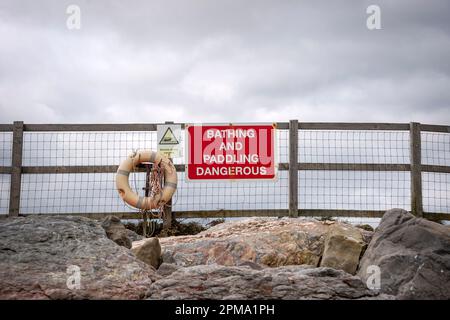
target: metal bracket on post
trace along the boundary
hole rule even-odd
[[[298,120],[290,120],[289,125],[289,217],[298,217]]]
[[[24,125],[22,121],[15,121],[13,125],[13,135],[12,158],[12,166],[10,182],[10,192],[9,215],[11,217],[18,216],[20,208],[21,179],[22,169],[22,161],[23,139],[23,133]]]
[[[423,217],[422,189],[421,162],[421,136],[420,123],[411,122],[410,125],[410,159],[411,189],[411,211],[415,216],[419,217]]]
[[[175,216],[173,212],[172,211],[172,199],[170,199],[164,207],[163,224],[163,229],[169,229],[172,227],[172,223],[175,219]],[[165,124],[172,124],[175,122],[171,121],[166,121]],[[169,161],[173,162],[171,157]]]

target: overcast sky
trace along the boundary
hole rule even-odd
[[[214,122],[285,121],[296,118],[302,121],[368,121],[401,122],[418,121],[426,123],[450,124],[450,1],[373,0],[335,1],[233,1],[229,0],[89,1],[0,0],[0,123],[9,123],[15,120],[37,123],[94,122],[162,122],[168,120],[180,122]],[[368,30],[366,9],[371,3],[381,7],[381,30]],[[81,30],[68,30],[66,7],[71,4],[77,4],[81,10]]]

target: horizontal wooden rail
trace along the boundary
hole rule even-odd
[[[299,130],[370,130],[403,131],[409,131],[409,124],[399,123],[347,123],[331,122],[327,123],[311,122],[299,122]]]
[[[298,163],[298,169],[302,171],[410,171],[410,164],[377,164],[345,163]],[[99,165],[95,166],[26,166],[22,167],[22,173],[27,174],[50,174],[89,173],[113,173],[117,171],[119,165]],[[450,166],[422,165],[421,167],[423,172],[450,173]],[[7,174],[11,173],[11,167],[7,166],[0,166],[0,174]],[[278,170],[285,171],[289,169],[289,163],[279,163]],[[178,172],[185,172],[185,164],[176,164],[175,167]],[[136,172],[146,172],[145,168],[141,167],[136,169]]]
[[[112,173],[117,171],[119,165],[99,165],[97,166],[38,166],[26,166],[22,167],[22,173],[27,174],[60,174],[93,173]],[[138,172],[141,169],[137,169]]]
[[[289,130],[289,122],[278,122],[277,125],[277,129],[284,130]]]
[[[152,123],[137,123],[133,124],[24,124],[24,131],[32,132],[61,131],[75,132],[80,131],[156,131],[158,124]],[[409,124],[399,123],[347,123],[331,122],[327,123],[313,122],[299,122],[299,130],[364,130],[409,131]],[[442,125],[420,124],[421,131],[434,132],[450,133],[450,126]],[[13,132],[13,124],[0,124],[0,132]],[[289,130],[289,122],[277,122],[277,128],[281,130]],[[179,124],[184,128],[184,123]]]
[[[210,210],[188,211],[172,211],[176,214],[177,218],[204,218],[237,217],[244,217],[267,216],[288,216],[288,210],[273,209],[275,210]],[[70,215],[79,216],[83,216],[96,219],[101,219],[108,215],[113,215],[118,217],[122,219],[132,219],[140,217],[142,215],[138,212],[101,212],[97,213],[67,213],[55,214],[41,213],[43,214],[36,213],[30,214],[24,213],[19,216],[31,216],[35,215],[52,216]]]
[[[12,132],[14,128],[14,125],[10,124],[0,124],[0,132]]]
[[[27,174],[63,174],[86,173],[113,173],[117,172],[118,165],[100,165],[96,166],[26,166],[22,167],[22,173]],[[177,172],[185,172],[185,165],[175,165]],[[145,167],[137,167],[134,172],[144,172],[146,171]],[[0,174],[2,170],[7,171],[10,167],[0,167]]]
[[[333,216],[338,217],[357,217],[376,218],[381,218],[386,211],[370,210],[342,210],[320,209],[299,209],[299,216],[308,216],[325,217],[329,217]]]
[[[410,164],[375,164],[347,163],[298,163],[299,170],[310,170],[347,171],[410,171]]]
[[[24,131],[31,132],[77,132],[84,131],[88,132],[97,131],[112,131],[110,132],[119,131],[156,131],[158,124],[154,123],[136,123],[132,124],[24,124]],[[9,124],[0,124],[0,132],[4,132],[13,131],[13,125]],[[289,130],[289,122],[277,122],[277,129],[284,130]],[[184,123],[174,123],[181,125],[181,128],[184,129],[185,125]]]
[[[10,167],[0,166],[0,174],[10,174],[12,170],[12,167]]]
[[[421,171],[424,172],[444,173],[450,173],[450,166],[446,166],[430,165],[421,165]]]
[[[289,215],[289,209],[255,209],[253,210],[211,210],[189,211],[174,211],[178,219],[179,218],[211,218],[256,217],[281,217]],[[303,217],[330,217],[353,218],[363,217],[368,218],[380,218],[384,215],[385,211],[377,210],[343,210],[321,209],[298,209],[298,216]],[[101,213],[73,213],[51,214],[46,213],[40,214],[20,214],[20,216],[34,216],[38,215],[47,216],[54,216],[69,215],[82,216],[97,219],[101,219],[108,215],[113,215],[123,219],[135,219],[140,217],[140,212],[103,212]],[[424,212],[424,218],[435,221],[446,220],[450,221],[450,213],[442,213]],[[7,217],[7,215],[0,215],[0,217]]]
[[[95,131],[157,131],[157,124],[147,124],[141,123],[143,124],[24,124],[24,131],[33,132],[46,132],[65,131],[69,132],[86,131],[90,132]]]
[[[450,133],[450,126],[440,125],[434,125],[424,124],[420,124],[420,127],[421,131],[433,132]]]

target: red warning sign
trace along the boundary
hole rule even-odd
[[[276,148],[275,144],[276,124],[219,124],[185,125],[187,154],[186,175],[188,180],[217,180],[258,179],[276,179]]]

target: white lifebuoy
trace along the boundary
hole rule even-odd
[[[120,196],[125,202],[134,207],[145,210],[151,210],[157,208],[166,203],[170,200],[177,188],[177,174],[174,166],[170,159],[161,153],[148,150],[142,150],[129,155],[129,157],[120,164],[116,174],[116,186]],[[131,190],[128,179],[130,172],[133,171],[136,166],[143,162],[150,162],[156,164],[160,164],[164,169],[164,187],[161,192],[153,197],[142,197]]]

